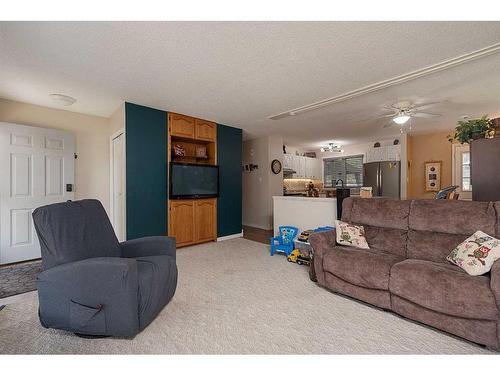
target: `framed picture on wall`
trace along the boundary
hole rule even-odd
[[[425,177],[425,192],[436,192],[441,190],[441,173],[442,161],[430,161],[425,163],[425,172],[424,170]]]

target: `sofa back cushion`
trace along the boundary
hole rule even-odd
[[[364,225],[365,237],[371,250],[374,251],[381,251],[404,257],[406,258],[407,231],[405,230]]]
[[[71,201],[53,204],[37,208],[33,213],[34,224],[39,238],[41,248],[42,262],[44,269],[48,269],[57,265],[97,257],[120,257],[120,247],[112,226],[102,205],[98,200],[87,199],[78,201]]]
[[[407,258],[425,260],[442,263],[448,263],[446,258],[453,249],[470,236],[459,234],[452,234],[427,231],[422,231],[408,230],[407,253]]]
[[[411,207],[409,221],[409,228],[413,230],[426,231],[454,234],[461,234],[469,236],[479,230],[491,235],[495,235],[497,222],[495,209],[493,202],[464,201],[456,200],[415,200],[411,202]]]
[[[342,221],[346,221],[363,225],[367,225],[379,227],[404,230],[408,230],[408,217],[410,209],[410,205],[411,201],[407,200],[401,200],[386,198],[357,198],[351,197],[344,200],[342,216]]]
[[[495,235],[497,228],[497,215],[492,202],[479,202],[447,200],[415,200],[411,202],[407,248],[407,258],[428,260],[436,262],[447,263],[446,258],[452,250],[477,230],[481,230],[491,235]]]
[[[342,220],[358,225],[362,225],[365,230],[365,236],[371,250],[388,252],[397,255],[406,257],[406,247],[408,224],[408,218],[411,201],[400,200],[385,198],[372,198],[366,199],[351,197],[344,200],[342,214]]]

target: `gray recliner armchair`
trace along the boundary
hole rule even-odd
[[[177,282],[176,249],[175,239],[170,237],[147,237],[119,243],[105,211],[99,200],[83,200],[54,204],[38,208],[33,213],[34,224],[41,246],[43,270],[38,278],[39,316],[42,326],[70,331],[80,335],[132,337],[147,326],[171,299],[175,293]]]

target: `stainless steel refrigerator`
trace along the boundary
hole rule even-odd
[[[401,188],[401,170],[399,161],[388,161],[384,162],[374,162],[363,164],[363,186],[372,187],[372,192],[373,196],[383,197],[400,198]]]

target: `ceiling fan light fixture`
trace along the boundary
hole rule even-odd
[[[401,125],[405,124],[410,118],[410,116],[406,114],[400,114],[393,118],[393,120],[396,124]]]

